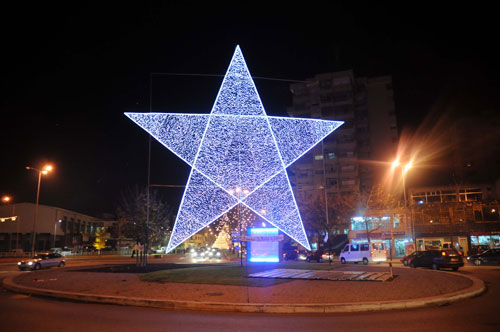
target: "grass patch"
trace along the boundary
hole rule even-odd
[[[246,264],[242,267],[238,264],[193,267],[180,269],[171,269],[142,274],[139,278],[143,281],[154,282],[171,282],[201,284],[210,284],[233,285],[244,286],[263,287],[281,284],[293,280],[281,279],[253,278],[247,278],[249,274],[278,268],[316,270],[329,270],[334,268],[334,266],[319,264],[279,263],[277,264]]]

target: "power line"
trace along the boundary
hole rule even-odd
[[[213,74],[191,73],[151,73],[151,75],[162,76],[190,76],[209,77],[223,77],[226,75],[214,74]],[[288,79],[273,78],[265,77],[256,77],[252,76],[252,79],[268,80],[273,81],[291,82],[296,83],[311,83],[311,81],[296,80]]]

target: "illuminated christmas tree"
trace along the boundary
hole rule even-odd
[[[231,240],[230,237],[230,235],[226,229],[227,228],[223,228],[219,233],[213,245],[213,247],[221,249],[229,249],[229,244]]]

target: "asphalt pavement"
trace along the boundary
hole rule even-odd
[[[435,271],[424,269],[413,269],[394,264],[395,279],[387,282],[304,280],[296,280],[276,285],[264,287],[176,283],[142,282],[136,274],[86,272],[77,267],[57,268],[8,276],[3,281],[4,287],[15,292],[89,302],[164,308],[180,310],[197,310],[270,313],[323,313],[371,311],[414,308],[446,304],[480,295],[486,290],[484,283],[477,278],[453,272]],[[347,271],[389,271],[387,266],[368,266],[349,264],[335,267]],[[123,262],[130,260],[126,258],[118,261]],[[286,267],[286,262],[281,267]]]

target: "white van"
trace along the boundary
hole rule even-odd
[[[364,265],[366,265],[370,262],[379,262],[386,261],[387,257],[385,247],[382,242],[365,242],[363,243],[347,244],[342,251],[340,255],[340,263],[345,264],[348,262],[363,262]]]

